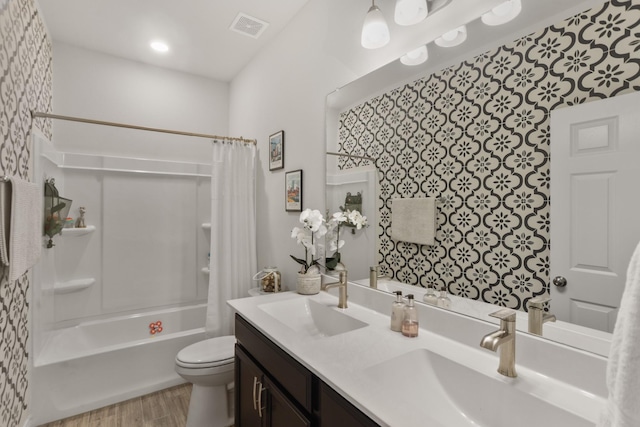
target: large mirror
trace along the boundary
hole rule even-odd
[[[625,29],[637,24],[638,17],[621,6],[599,1],[539,2],[522,0],[522,14],[505,28],[484,26],[479,19],[467,23],[468,41],[451,51],[428,44],[430,58],[423,66],[407,67],[397,60],[327,96],[327,210],[338,211],[347,194],[360,193],[370,227],[352,234],[340,252],[351,279],[367,285],[370,265],[379,265],[381,274],[391,277],[389,291],[403,286],[421,296],[428,286],[447,291],[461,312],[488,320],[487,313],[497,305],[518,309],[520,330],[527,331],[527,310],[533,297],[550,298],[544,305],[559,321],[544,325],[544,337],[606,355],[625,278],[625,271],[631,252],[640,238],[639,227],[613,215],[623,210],[615,195],[627,190],[611,188],[613,181],[638,182],[631,174],[637,166],[623,166],[624,174],[611,180],[611,165],[599,170],[571,169],[554,147],[568,147],[567,155],[585,158],[594,165],[603,162],[594,157],[620,145],[613,137],[625,138],[617,132],[625,126],[605,122],[617,104],[639,105],[637,99],[626,102],[640,78],[632,36]],[[433,198],[436,203],[436,243],[422,246],[392,239],[393,198]],[[612,32],[611,16],[622,21]],[[612,229],[623,230],[617,235],[607,232]]]

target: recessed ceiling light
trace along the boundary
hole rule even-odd
[[[157,52],[164,53],[169,51],[169,47],[165,42],[157,40],[150,42],[150,45],[153,50]]]

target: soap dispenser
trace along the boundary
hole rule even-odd
[[[395,291],[394,294],[396,294],[396,300],[392,304],[392,308],[390,324],[390,329],[393,331],[400,332],[402,328],[402,324],[404,316],[404,309],[405,305],[403,301],[402,295],[402,291]]]
[[[437,305],[437,302],[438,296],[433,288],[434,287],[428,286],[425,294],[423,297],[423,301],[426,303],[433,305]]]
[[[439,292],[441,293],[440,294],[437,299],[437,306],[440,307],[447,309],[450,309],[451,305],[451,300],[447,295],[446,288]]]
[[[414,296],[410,294],[406,296],[408,301],[404,309],[403,318],[401,331],[404,336],[411,337],[417,337],[419,328],[418,314],[415,306],[414,305]]]

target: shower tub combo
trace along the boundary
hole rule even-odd
[[[33,269],[31,340],[32,376],[29,385],[32,398],[30,423],[37,425],[74,415],[184,382],[175,372],[175,357],[181,349],[204,338],[208,277],[207,260],[210,244],[210,165],[57,152],[49,141],[36,135],[35,176],[43,182],[45,178],[55,178],[60,195],[72,200],[71,216],[75,216],[80,206],[86,207],[86,230],[72,229],[54,237],[54,248],[43,250],[40,261]]]

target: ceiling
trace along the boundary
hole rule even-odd
[[[310,0],[102,0],[37,0],[52,38],[57,41],[125,58],[227,82],[232,80],[296,15]],[[347,65],[358,75],[362,75],[384,64],[390,63],[402,53],[414,48],[417,42],[426,43],[449,29],[447,25],[456,26],[475,18],[503,0],[451,0],[450,4],[431,18],[411,27],[398,27],[393,22],[393,0],[379,0],[375,3],[382,9],[391,27],[392,42],[383,49],[372,51],[359,47],[359,34],[364,16],[371,0],[322,0],[322,7],[331,8],[335,16],[327,24],[327,48],[333,56]],[[604,0],[522,0],[523,10],[516,22],[470,36],[475,44],[504,37],[506,32],[515,32],[535,26],[558,15],[574,9],[580,11]],[[231,31],[229,27],[240,12],[270,23],[258,39]],[[170,45],[170,52],[163,54],[154,53],[148,46],[152,39],[162,39]],[[434,64],[435,56],[429,63]]]
[[[199,75],[222,81],[231,81],[253,57],[276,36],[309,0],[302,0],[115,0],[37,0],[52,38],[57,41],[146,63]],[[240,12],[270,24],[257,39],[228,29]],[[148,48],[152,39],[163,39],[170,47],[170,51],[160,55]]]

